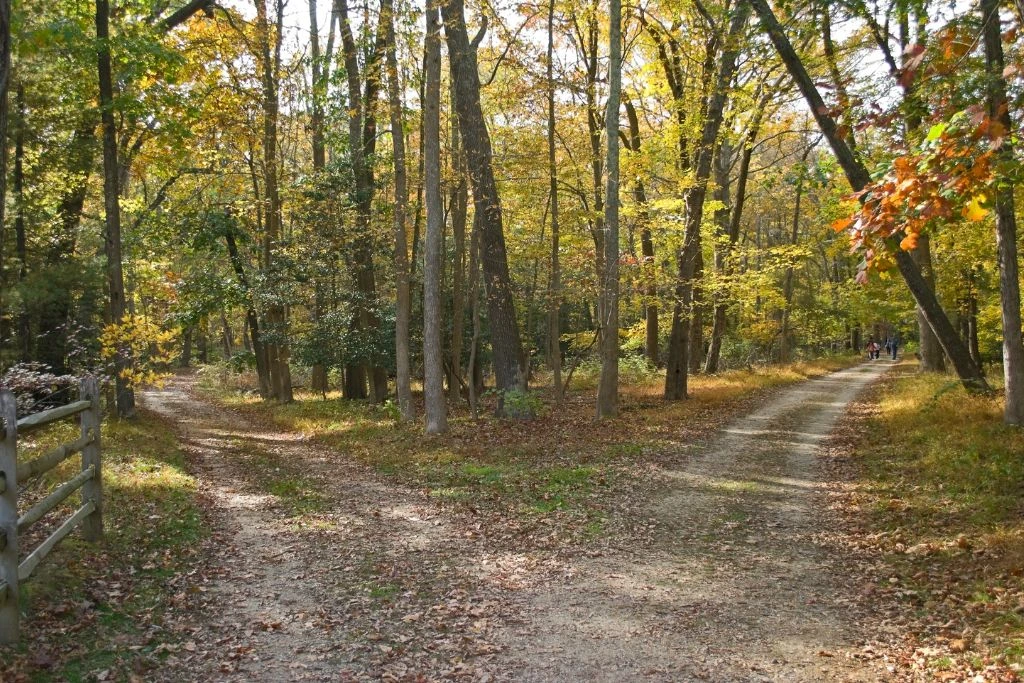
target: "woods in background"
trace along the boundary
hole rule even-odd
[[[500,414],[528,418],[537,408],[529,386],[550,388],[560,402],[579,367],[600,367],[596,415],[617,415],[620,363],[664,372],[665,399],[686,399],[689,374],[850,350],[894,330],[913,344],[925,371],[953,370],[972,390],[989,391],[988,364],[1001,364],[1006,422],[1024,424],[1024,370],[1015,204],[1021,65],[1018,4],[986,0],[968,11],[925,0],[899,0],[882,8],[851,1],[663,0],[629,7],[589,0],[507,4],[336,0],[215,1],[0,2],[0,132],[7,151],[0,166],[0,361],[57,375],[98,372],[111,379],[118,413],[133,413],[132,388],[174,363],[218,362],[255,373],[257,390],[268,400],[291,401],[297,388],[383,403],[395,395],[401,417],[414,419],[421,385],[428,433],[445,431],[448,405],[465,399],[473,412],[490,386]]]

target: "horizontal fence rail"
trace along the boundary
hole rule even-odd
[[[4,418],[0,432],[0,643],[17,643],[20,629],[19,584],[28,579],[39,565],[55,547],[75,529],[81,527],[86,541],[98,541],[102,536],[102,480],[101,476],[99,384],[97,378],[85,378],[80,385],[80,400],[18,419],[16,398],[9,390],[0,391],[0,417]],[[76,440],[62,444],[29,462],[17,463],[17,436],[35,431],[64,419],[79,415],[80,435]],[[19,483],[45,474],[77,453],[81,453],[81,469],[79,473],[56,488],[19,516],[18,507]],[[77,491],[81,492],[81,505],[19,563],[19,535],[67,500]]]

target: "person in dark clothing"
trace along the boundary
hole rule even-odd
[[[894,362],[898,359],[898,350],[900,343],[899,337],[897,333],[893,333],[889,339],[889,346],[887,350],[891,353],[891,357]]]

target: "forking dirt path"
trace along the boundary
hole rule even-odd
[[[501,579],[512,553],[466,539],[464,521],[437,508],[419,492],[398,488],[341,454],[204,402],[193,394],[189,378],[176,378],[165,391],[146,393],[143,405],[173,421],[224,532],[183,650],[178,651],[166,680],[268,681],[423,680],[606,681],[877,681],[887,677],[879,662],[859,655],[872,625],[855,610],[842,559],[815,543],[827,520],[816,507],[823,478],[815,455],[851,401],[891,366],[880,360],[785,388],[767,397],[754,411],[733,421],[678,470],[666,472],[665,494],[648,503],[654,540],[591,557],[577,553],[533,581],[509,582]],[[258,487],[245,460],[263,452],[298,463],[328,502],[315,527],[295,528],[279,501]],[[368,583],[392,594],[386,606],[365,596]]]

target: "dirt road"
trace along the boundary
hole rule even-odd
[[[176,654],[171,679],[189,676],[202,680],[408,680],[458,678],[465,680],[591,681],[765,681],[880,680],[886,672],[859,655],[866,625],[853,611],[840,557],[830,556],[813,541],[826,521],[814,508],[815,490],[822,484],[815,453],[851,400],[889,367],[878,361],[778,391],[753,412],[733,422],[677,471],[666,472],[665,495],[649,502],[649,540],[592,558],[580,553],[550,576],[511,587],[485,568],[523,560],[467,541],[459,520],[447,516],[419,492],[400,489],[364,467],[292,433],[277,431],[196,398],[187,378],[177,378],[166,391],[146,393],[143,404],[174,421],[226,537],[197,610],[189,647]],[[283,501],[253,481],[253,458],[280,458],[300,467],[323,504],[297,528]]]
[[[671,482],[667,496],[651,502],[650,509],[657,530],[656,545],[580,563],[572,580],[522,596],[528,620],[501,640],[518,681],[586,680],[591,681],[651,680],[774,681],[874,681],[884,678],[885,671],[858,658],[865,627],[850,610],[852,602],[843,581],[843,557],[831,557],[813,541],[823,521],[812,507],[821,482],[815,454],[848,404],[890,366],[878,361],[783,389],[753,412],[731,423],[683,469],[666,473]]]

